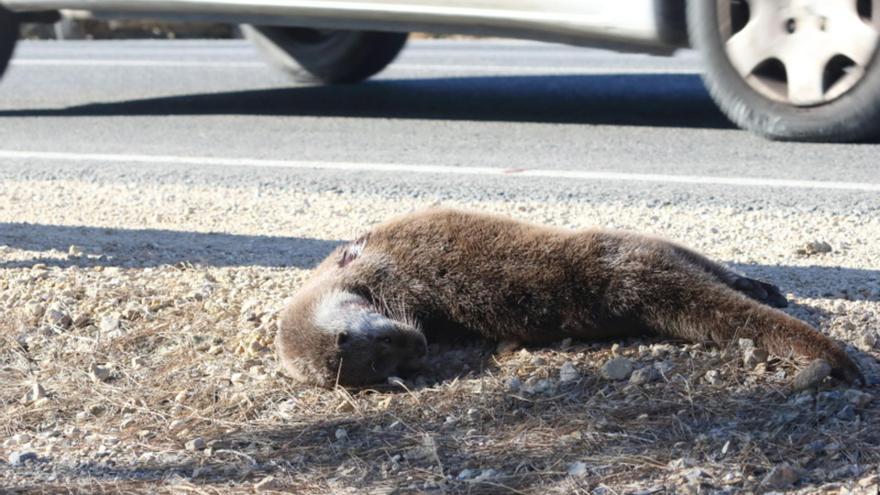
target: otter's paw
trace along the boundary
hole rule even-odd
[[[779,308],[784,308],[788,306],[788,302],[777,286],[766,282],[746,277],[740,277],[733,282],[734,289],[757,301],[772,307]]]

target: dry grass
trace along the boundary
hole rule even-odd
[[[646,366],[662,360],[673,366],[661,379],[643,386],[601,379],[598,367],[611,356],[612,342],[528,349],[495,356],[486,344],[435,347],[432,366],[422,377],[399,385],[357,391],[313,389],[294,385],[277,371],[270,344],[278,301],[255,305],[232,281],[240,269],[210,270],[187,267],[145,271],[137,269],[91,273],[68,294],[73,325],[55,330],[17,305],[0,320],[0,394],[4,460],[12,451],[33,450],[40,459],[18,466],[0,463],[0,484],[12,493],[252,493],[255,486],[296,493],[609,493],[698,492],[755,490],[771,466],[785,461],[804,469],[798,488],[807,492],[853,485],[879,469],[880,407],[876,400],[846,419],[835,416],[847,399],[827,394],[786,395],[785,386],[798,364],[777,360],[753,373],[742,370],[738,350],[677,344],[652,356],[650,340],[622,342],[618,352]],[[271,293],[289,293],[298,282],[285,270],[265,270],[253,283]],[[102,312],[115,307],[134,308],[121,314],[121,331],[109,334],[99,329]],[[542,393],[527,393],[508,384],[515,377],[528,384],[550,378],[550,388]],[[558,369],[569,360],[579,369],[580,379],[561,384]],[[18,280],[46,290],[64,270],[50,269],[48,277]],[[49,396],[35,402],[21,400],[36,381]],[[184,444],[199,436],[207,442],[206,450],[188,451]],[[105,381],[89,372],[96,364],[110,371]],[[568,475],[572,463],[584,462],[583,476]],[[718,370],[720,382],[711,385],[704,377],[709,370]],[[200,295],[197,289],[206,279],[213,289]],[[98,291],[78,290],[87,285],[106,288]],[[163,283],[170,293],[156,296]]]

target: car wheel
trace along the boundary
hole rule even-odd
[[[243,33],[266,55],[270,62],[287,72],[298,82],[335,84],[360,82],[379,72],[392,62],[403,47],[408,37],[408,33],[326,30],[286,27],[258,26],[242,26]]]
[[[19,33],[18,23],[16,17],[9,11],[0,6],[0,76],[2,76],[12,55]]]
[[[806,0],[798,2],[779,2],[775,0],[691,0],[688,4],[688,26],[692,45],[702,53],[705,66],[704,80],[712,97],[731,120],[740,126],[773,139],[786,140],[853,141],[876,137],[880,132],[880,52],[877,48],[880,37],[880,2],[873,0]]]

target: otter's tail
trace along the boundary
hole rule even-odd
[[[795,355],[815,359],[820,358],[825,360],[832,366],[832,375],[850,382],[861,380],[861,373],[842,347],[807,324],[779,310],[771,308],[748,298],[732,289],[719,283],[680,284],[676,287],[665,286],[665,293],[676,292],[663,304],[653,305],[655,309],[648,317],[648,323],[658,334],[694,341],[709,340],[722,345],[740,338],[752,339],[757,345],[778,356]]]

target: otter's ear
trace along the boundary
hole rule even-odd
[[[336,343],[337,347],[342,345],[348,341],[350,337],[347,331],[341,331],[343,332],[339,332],[336,336]]]

